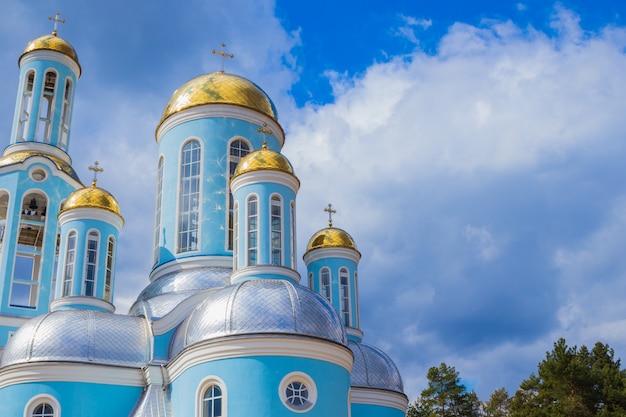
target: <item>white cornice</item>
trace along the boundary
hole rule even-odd
[[[316,339],[303,337],[286,337],[278,335],[263,335],[262,334],[244,337],[226,338],[215,341],[209,341],[196,344],[186,349],[182,352],[167,365],[171,381],[175,380],[186,370],[193,366],[217,360],[255,356],[281,356],[313,359],[332,363],[342,367],[351,373],[353,361],[352,353],[347,347],[334,343]]]
[[[68,296],[60,298],[53,300],[50,304],[50,311],[54,311],[64,308],[62,307],[82,306],[89,306],[97,308],[102,311],[105,311],[111,313],[115,312],[115,306],[108,302],[99,298],[94,297],[82,296]]]
[[[260,183],[264,182],[269,183],[275,183],[289,187],[295,194],[298,192],[300,185],[299,179],[293,174],[276,170],[253,170],[255,171],[246,172],[233,178],[230,185],[233,194],[240,188],[247,185]]]
[[[294,283],[298,284],[301,278],[299,273],[295,270],[286,267],[274,265],[258,265],[254,266],[246,267],[235,270],[231,276],[231,283],[235,283],[247,277],[256,276],[265,275],[276,275],[291,279]]]
[[[374,405],[398,409],[404,413],[408,407],[408,398],[404,394],[386,390],[371,388],[351,387],[350,394],[350,403],[361,404]]]
[[[306,253],[303,258],[306,265],[308,265],[313,262],[321,259],[336,258],[346,258],[358,264],[362,255],[357,251],[353,249],[343,248],[332,248],[320,248],[314,249]]]
[[[46,362],[32,362],[23,364],[11,365],[0,370],[0,389],[13,385],[27,383],[52,382],[72,382],[93,383],[113,385],[134,386],[140,387],[145,385],[143,370],[139,368],[130,368],[82,363]]]
[[[15,327],[20,327],[25,323],[33,317],[26,317],[28,318],[20,317],[4,316],[0,316],[0,326]]]
[[[72,161],[68,154],[55,146],[39,142],[29,141],[23,142],[16,143],[7,147],[3,152],[3,156],[18,152],[26,151],[31,152],[35,151],[40,153],[44,156],[49,155],[60,159],[69,165],[71,165]]]
[[[175,272],[188,269],[207,267],[214,267],[232,269],[233,265],[233,256],[191,256],[189,257],[176,259],[159,266],[152,271],[149,278],[151,282],[164,275]]]
[[[59,214],[59,227],[70,221],[81,220],[87,220],[85,219],[101,221],[116,227],[118,234],[123,226],[123,218],[117,214],[102,208],[92,208],[80,207],[78,208],[74,208],[64,211]]]
[[[22,66],[34,61],[48,60],[57,62],[62,64],[70,68],[73,72],[75,77],[79,78],[81,74],[81,70],[78,64],[72,59],[68,56],[63,53],[55,51],[49,50],[36,50],[28,53],[22,56],[19,61],[19,65],[20,69]]]
[[[170,116],[158,127],[156,134],[156,140],[158,144],[160,139],[171,129],[180,124],[190,121],[206,118],[232,118],[246,121],[262,127],[265,122],[265,128],[271,129],[272,133],[278,140],[282,149],[285,140],[283,128],[278,122],[264,114],[245,107],[232,104],[209,104],[189,108],[181,111]]]

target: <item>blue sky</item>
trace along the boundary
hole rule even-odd
[[[560,336],[572,344],[609,343],[620,357],[626,357],[626,256],[626,189],[623,179],[626,173],[626,5],[613,1],[480,1],[472,2],[358,1],[198,1],[5,1],[0,35],[0,128],[8,142],[18,77],[17,58],[29,40],[52,31],[47,17],[59,10],[67,21],[58,33],[75,46],[84,71],[77,89],[70,150],[75,167],[84,182],[92,177],[86,168],[97,159],[105,169],[98,183],[118,197],[127,224],[120,238],[116,291],[118,312],[124,313],[147,282],[151,262],[156,160],[154,130],[169,96],[181,84],[202,73],[219,70],[222,62],[210,53],[223,41],[236,58],[226,62],[226,70],[252,79],[273,98],[287,136],[283,153],[291,160],[303,185],[298,196],[298,245],[302,250],[311,234],[326,225],[323,209],[330,201],[337,210],[335,225],[352,233],[362,254],[359,289],[364,340],[388,352],[401,370],[411,402],[425,386],[427,369],[443,361],[455,367],[485,401],[493,390],[503,386],[512,394]]]

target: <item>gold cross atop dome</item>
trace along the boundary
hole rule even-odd
[[[324,212],[328,212],[329,218],[329,227],[332,227],[333,223],[332,218],[332,214],[336,214],[336,210],[332,209],[332,204],[329,203],[327,208],[324,208]]]
[[[273,131],[271,129],[267,128],[267,123],[265,122],[263,122],[262,127],[258,127],[256,131],[265,135],[269,135],[273,134]]]
[[[51,16],[48,17],[48,19],[54,21],[54,25],[52,35],[57,36],[58,22],[63,23],[67,22],[63,19],[60,19],[60,12],[56,12],[56,14],[54,18]]]
[[[218,51],[214,49],[212,51],[213,54],[216,54],[222,56],[222,63],[221,72],[224,73],[224,68],[225,58],[234,58],[234,54],[230,54],[225,51],[226,45],[225,43],[221,43],[222,50]]]
[[[92,185],[95,186],[96,186],[97,182],[97,175],[100,173],[104,172],[104,169],[99,166],[99,162],[95,160],[94,165],[95,166],[89,166],[88,168],[89,170],[94,172],[94,176],[92,181]]]

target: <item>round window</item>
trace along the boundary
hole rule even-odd
[[[45,180],[47,176],[47,174],[45,170],[40,168],[34,168],[30,173],[30,177],[35,181],[40,182]]]
[[[317,393],[315,385],[312,379],[306,374],[299,372],[293,372],[284,377],[280,384],[279,393],[281,399],[287,408],[297,412],[305,412],[311,409],[315,404],[317,397]]]

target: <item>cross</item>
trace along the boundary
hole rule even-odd
[[[226,46],[225,43],[221,43],[222,51],[218,51],[214,49],[212,51],[213,54],[221,55],[222,57],[222,63],[221,72],[224,73],[224,62],[226,57],[230,58],[234,58],[234,55],[226,52],[225,49]]]
[[[324,208],[324,211],[329,213],[329,227],[332,227],[332,214],[336,213],[336,210],[332,209],[332,205],[329,203],[327,208]]]
[[[60,16],[60,12],[56,12],[56,14],[54,18],[50,16],[48,17],[50,21],[51,20],[54,21],[54,26],[53,30],[52,35],[57,36],[57,34],[58,22],[63,23],[67,22],[63,19],[60,19],[59,16]]]
[[[268,135],[270,135],[274,132],[272,130],[267,128],[267,123],[263,122],[262,127],[258,127],[257,130],[257,132]]]
[[[96,186],[97,181],[97,177],[98,173],[100,173],[104,172],[104,169],[100,167],[99,166],[99,162],[97,161],[95,161],[94,166],[89,166],[88,168],[89,170],[94,172],[94,175],[92,183],[93,186]]]

